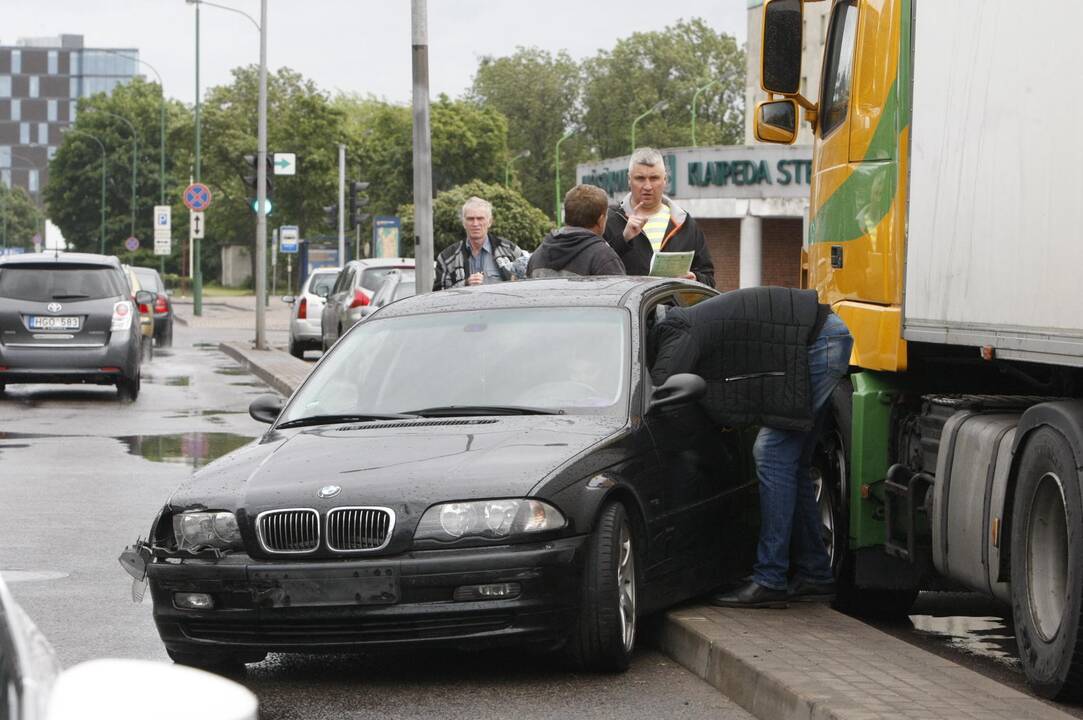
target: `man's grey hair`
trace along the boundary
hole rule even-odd
[[[632,174],[636,165],[661,166],[664,173],[666,169],[663,156],[658,150],[650,147],[641,147],[634,151],[629,161],[629,174]]]
[[[491,220],[493,215],[491,203],[477,196],[471,196],[463,205],[461,209],[461,219],[464,223],[466,214],[468,208],[473,207],[478,207],[483,209]]]

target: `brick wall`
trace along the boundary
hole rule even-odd
[[[798,219],[768,219],[762,220],[762,266],[763,284],[795,287],[800,284],[800,261],[802,220]],[[740,250],[740,220],[730,219],[697,219],[697,223],[702,230],[715,267],[715,285],[719,290],[726,291],[739,288]]]

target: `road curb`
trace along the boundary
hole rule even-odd
[[[227,342],[219,345],[220,351],[232,358],[284,396],[289,397],[307,374],[311,368],[308,364],[291,356],[287,353],[277,350],[258,351],[254,349],[246,348],[236,343]]]

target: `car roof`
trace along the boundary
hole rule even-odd
[[[675,289],[709,289],[702,284],[684,280],[666,278],[614,276],[548,278],[489,284],[471,287],[461,287],[418,295],[398,301],[380,311],[380,317],[421,314],[440,311],[552,306],[573,307],[631,307],[637,305],[643,294],[669,286]]]
[[[119,268],[119,260],[115,257],[89,253],[59,252],[50,252],[46,253],[27,253],[0,257],[0,265],[41,264],[55,263],[59,265],[68,264],[94,265]]]
[[[393,266],[414,267],[415,263],[414,258],[369,258],[350,261],[364,268]]]

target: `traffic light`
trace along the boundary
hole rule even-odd
[[[256,211],[258,207],[257,201],[258,193],[258,154],[253,153],[244,155],[245,170],[242,177],[249,200],[248,204]],[[267,152],[265,161],[266,169],[266,196],[268,200],[268,208],[272,205],[271,201],[274,185],[273,180],[274,174],[273,158],[271,154]]]
[[[349,214],[348,218],[351,226],[357,226],[369,216],[362,212],[362,208],[367,205],[369,198],[363,193],[369,185],[369,182],[353,181],[350,185]]]
[[[328,226],[336,230],[338,226],[339,208],[337,203],[322,208],[325,215],[325,220]]]

